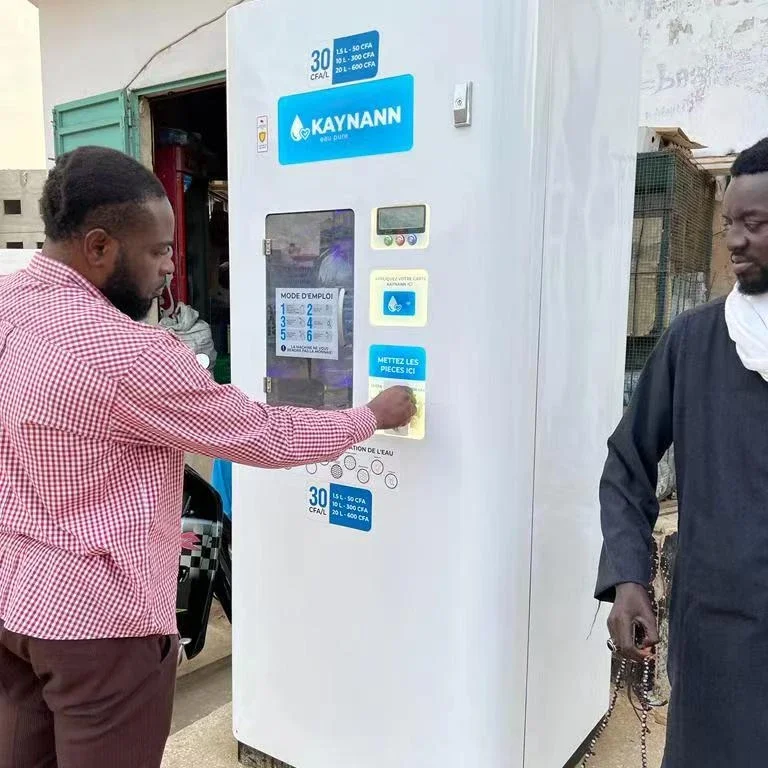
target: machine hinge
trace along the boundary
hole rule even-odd
[[[272,377],[264,377],[263,382],[263,389],[265,394],[271,394],[272,390]]]
[[[266,257],[270,257],[272,254],[272,239],[263,239],[263,255]]]

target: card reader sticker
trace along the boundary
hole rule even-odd
[[[280,165],[290,165],[411,151],[414,140],[414,79],[410,74],[397,77],[282,97],[278,103],[278,153]]]
[[[378,326],[424,327],[427,323],[428,299],[428,274],[426,270],[416,269],[386,269],[372,271],[370,282],[370,307],[369,318],[372,325]]]

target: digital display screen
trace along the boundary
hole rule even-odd
[[[426,224],[426,205],[402,206],[377,209],[377,231],[378,235],[399,234],[419,234],[425,232]]]

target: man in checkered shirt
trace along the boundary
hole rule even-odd
[[[160,328],[136,322],[145,317],[173,270],[174,214],[160,182],[137,162],[113,150],[90,147],[62,156],[48,178],[42,202],[47,241],[28,268],[0,281],[0,768],[159,768],[169,730],[178,650],[175,613],[184,451],[195,452],[253,466],[280,468],[333,459],[379,430],[407,425],[415,412],[412,394],[406,387],[388,390],[367,406],[337,413],[270,407],[254,402],[234,387],[217,385],[185,346]]]

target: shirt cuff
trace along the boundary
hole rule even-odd
[[[377,429],[377,423],[376,418],[372,410],[366,406],[350,409],[348,414],[353,423],[353,431],[352,436],[355,443],[356,444],[366,441],[374,435]]]

